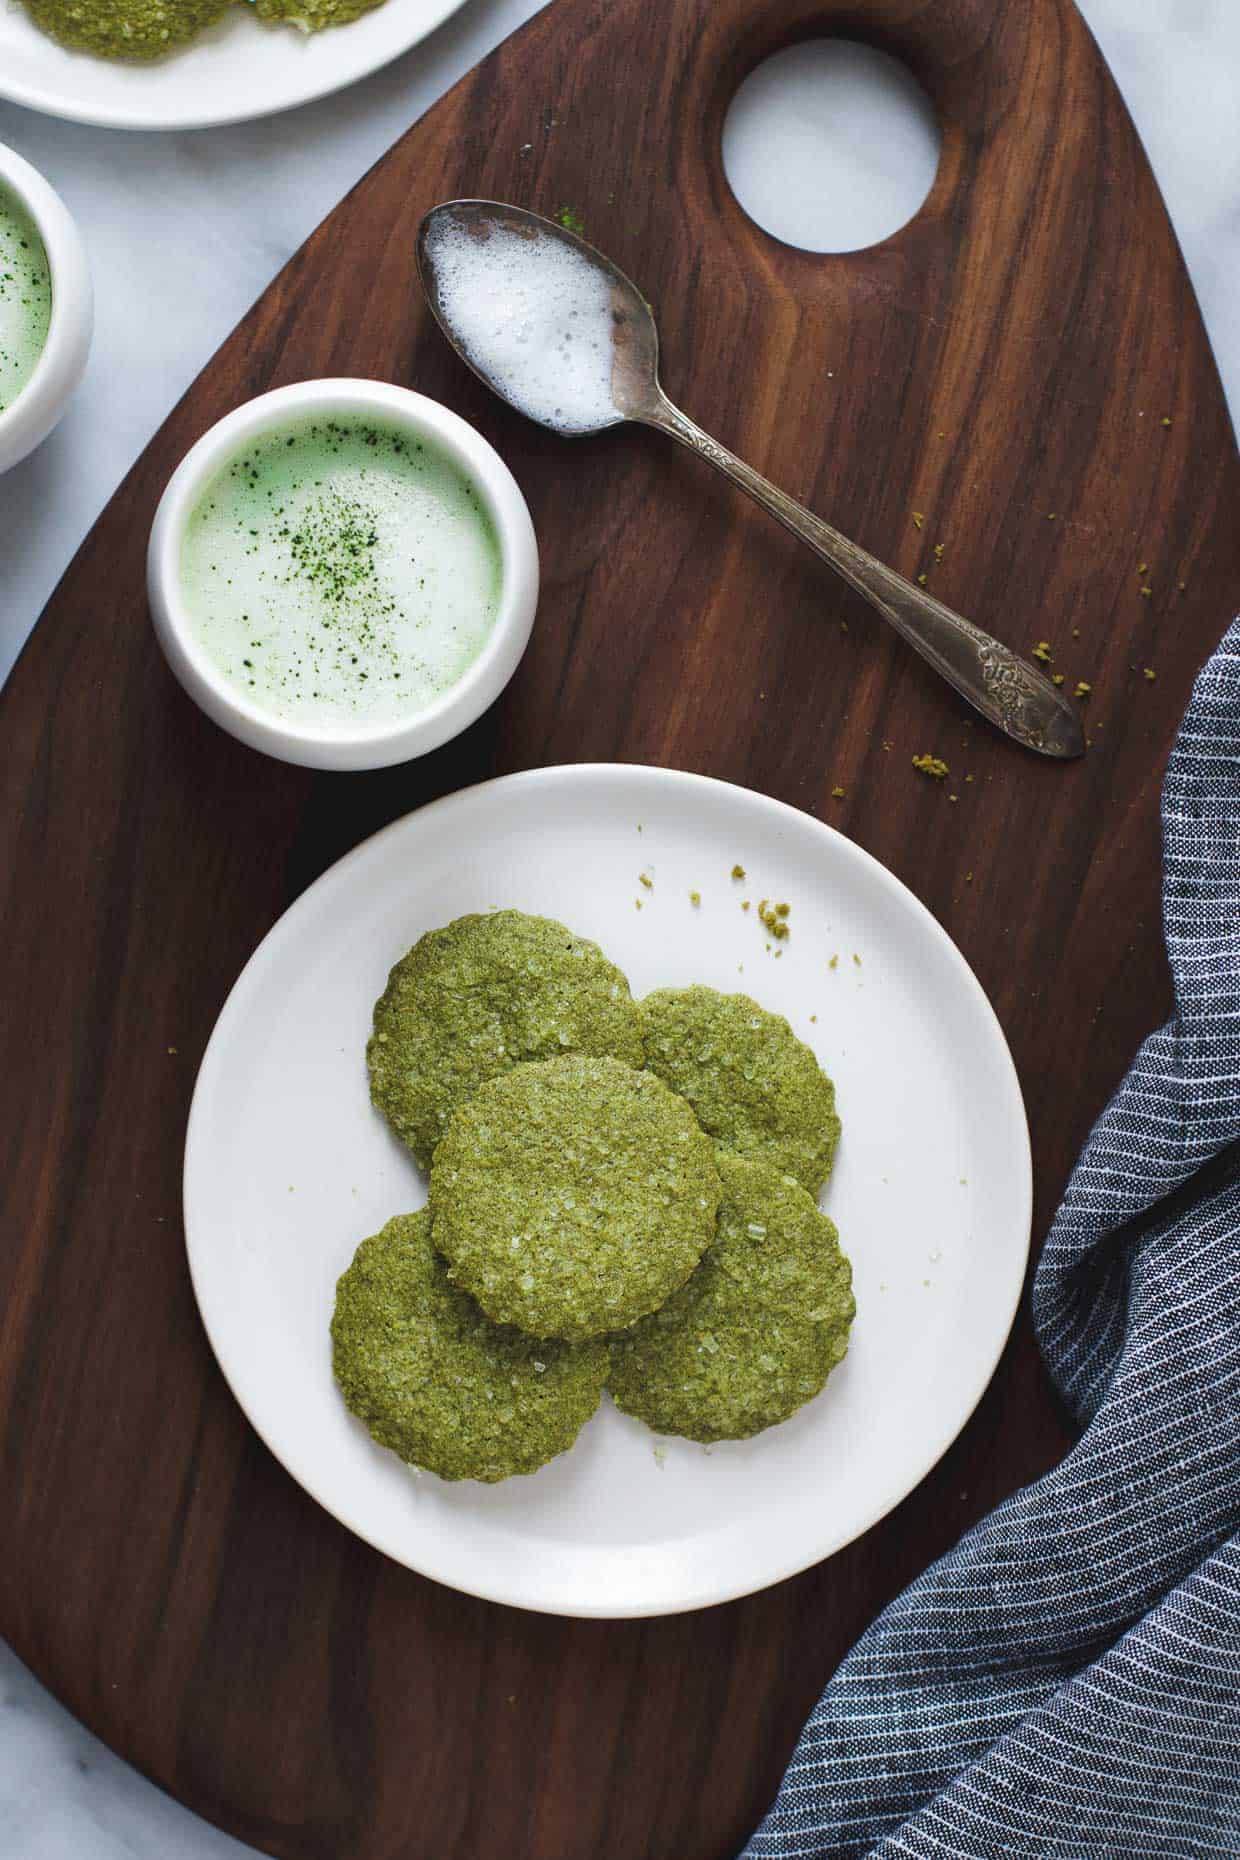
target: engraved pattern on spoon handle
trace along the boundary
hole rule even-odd
[[[713,465],[806,544],[889,621],[896,631],[977,709],[1017,742],[1042,753],[1061,758],[1083,754],[1085,743],[1079,713],[1050,680],[1006,646],[873,557],[785,493],[703,431],[661,394],[658,401],[630,415],[668,434]]]

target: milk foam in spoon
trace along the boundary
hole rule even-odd
[[[630,279],[604,255],[564,227],[521,208],[489,201],[463,200],[441,204],[424,217],[417,240],[418,265],[429,303],[446,336],[473,371],[518,412],[567,437],[580,437],[631,420],[660,429],[715,467],[805,543],[891,624],[911,646],[995,725],[1024,746],[1058,759],[1080,756],[1086,747],[1079,709],[1047,677],[1004,645],[869,555],[713,440],[669,401],[658,381],[658,337],[651,309]]]
[[[613,284],[607,273],[567,242],[505,224],[496,224],[482,240],[470,223],[445,214],[430,226],[423,249],[434,267],[438,314],[474,367],[508,402],[532,419],[566,435],[597,430],[623,419],[613,400]]]

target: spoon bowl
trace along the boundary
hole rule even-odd
[[[518,411],[563,437],[586,437],[627,421],[645,422],[664,398],[658,382],[658,335],[653,313],[633,281],[605,255],[569,229],[523,208],[481,200],[456,200],[433,208],[422,220],[416,243],[416,263],[429,305],[450,344],[480,380]],[[608,286],[612,349],[610,390],[614,409],[609,417],[572,425],[541,417],[504,390],[472,347],[464,343],[445,308],[438,256],[445,228],[450,230],[454,243],[464,234],[484,247],[491,238],[509,235],[533,243],[550,239],[587,262]]]
[[[436,206],[423,219],[415,246],[419,274],[433,313],[452,347],[478,377],[514,409],[564,437],[582,437],[630,421],[658,428],[714,466],[826,562],[973,706],[1015,741],[1050,758],[1071,759],[1085,753],[1082,716],[1071,700],[1031,663],[846,538],[708,435],[668,400],[658,380],[659,343],[653,312],[637,287],[610,259],[568,228],[520,207],[483,200],[456,200]]]

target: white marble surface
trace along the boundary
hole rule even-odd
[[[181,392],[268,280],[348,187],[448,85],[537,8],[538,0],[473,0],[462,14],[394,66],[343,95],[273,121],[233,129],[136,137],[53,123],[0,103],[0,137],[44,169],[81,220],[90,248],[99,299],[97,345],[83,390],[61,429],[34,457],[0,482],[0,677],[6,673],[53,586],[110,491]],[[1186,252],[1235,416],[1240,417],[1240,9],[1234,0],[1081,0],[1142,132]],[[0,1854],[7,1860],[225,1860],[251,1851],[198,1822],[114,1758],[72,1720],[7,1651],[0,1647]],[[768,146],[756,159],[779,162],[779,150]]]

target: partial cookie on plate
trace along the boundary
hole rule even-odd
[[[498,1481],[515,1474],[529,1474],[569,1448],[599,1404],[607,1368],[606,1344],[541,1341],[489,1321],[473,1300],[451,1281],[446,1264],[432,1245],[430,1217],[425,1210],[389,1221],[378,1234],[363,1241],[338,1285],[331,1327],[334,1375],[348,1406],[378,1442],[409,1463],[450,1480]]]
[[[644,1056],[637,1014],[626,977],[594,944],[548,918],[507,910],[467,915],[423,936],[394,967],[374,1010],[373,1030],[367,1050],[372,1099],[426,1169],[452,1116],[484,1082],[521,1064],[571,1053],[608,1056],[640,1068]]]
[[[832,1370],[845,1355],[855,1310],[850,1263],[841,1251],[835,1227],[794,1179],[763,1163],[721,1153],[718,1160],[723,1189],[717,1240],[688,1281],[656,1312],[612,1341],[608,1386],[618,1407],[660,1432],[706,1442],[750,1436],[784,1420],[822,1390]]]
[[[833,1083],[822,1070],[812,1050],[797,1038],[786,1018],[764,1009],[746,994],[723,994],[705,986],[656,990],[638,1005],[647,1067],[691,1104],[701,1125],[723,1149],[766,1162],[795,1177],[815,1197],[829,1177],[840,1132]]]

